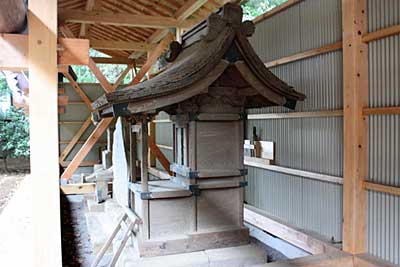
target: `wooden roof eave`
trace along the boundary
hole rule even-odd
[[[128,116],[133,114],[146,113],[156,113],[163,108],[179,103],[199,94],[203,93],[207,93],[209,86],[220,77],[229,65],[230,63],[225,60],[221,60],[217,65],[205,78],[200,80],[189,87],[174,93],[160,96],[135,102],[125,103],[120,103],[111,105],[112,109],[107,108],[102,109],[108,113],[112,110],[114,116]],[[101,113],[101,116],[107,116],[107,113]]]

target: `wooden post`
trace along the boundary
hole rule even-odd
[[[367,119],[363,114],[363,108],[368,105],[368,45],[362,42],[362,37],[367,31],[367,9],[366,0],[342,0],[343,48],[344,112],[344,168],[343,191],[343,250],[347,252],[355,254],[364,253],[366,250],[366,193],[363,188],[363,181],[366,177],[368,172],[368,147],[367,136],[368,132]]]
[[[129,133],[130,139],[130,182],[136,182],[137,178],[137,170],[136,166],[137,154],[136,156],[137,150],[137,144],[136,139],[137,137],[136,132],[133,132],[132,127],[133,124],[130,124],[130,135]]]
[[[30,0],[28,17],[29,29],[29,59],[30,111],[30,154],[33,195],[32,209],[34,261],[33,266],[54,267],[62,265],[61,250],[60,207],[58,150],[58,111],[57,102],[58,98],[57,41],[57,1],[49,0]]]
[[[141,126],[141,145],[142,143],[141,154],[142,157],[141,162],[141,188],[142,192],[148,192],[148,141],[148,129],[147,120],[143,119]]]
[[[154,122],[152,121],[150,122],[149,123],[149,143],[153,143],[156,144],[156,126]],[[153,150],[150,149],[149,158],[149,166],[151,167],[155,167],[156,165],[156,156]]]

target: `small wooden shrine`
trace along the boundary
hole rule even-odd
[[[252,48],[247,38],[254,33],[255,27],[251,21],[242,22],[242,11],[240,6],[233,4],[226,4],[219,12],[210,16],[207,21],[195,27],[184,35],[181,43],[175,42],[171,45],[171,50],[168,59],[171,63],[167,69],[152,79],[136,85],[104,95],[93,103],[97,118],[115,116],[128,117],[141,126],[141,181],[135,181],[135,176],[129,185],[132,195],[131,204],[134,211],[141,216],[143,223],[137,240],[141,256],[153,256],[186,252],[245,244],[249,242],[248,230],[243,226],[243,199],[246,173],[243,162],[244,122],[246,118],[245,109],[279,105],[294,109],[297,101],[304,100],[305,96],[295,91],[268,70]],[[161,110],[169,114],[174,126],[174,162],[169,169],[174,175],[168,180],[149,181],[147,169],[148,143],[147,124]]]

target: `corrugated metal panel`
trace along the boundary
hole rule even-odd
[[[374,115],[369,117],[369,180],[379,183],[391,185],[400,186],[400,115]],[[369,43],[369,105],[373,107],[400,106],[400,34]],[[367,236],[368,252],[396,264],[400,264],[400,197],[371,191],[368,194],[368,221]],[[400,24],[400,0],[368,0],[369,32],[374,31],[394,25]]]
[[[285,221],[298,227],[337,241],[341,241],[342,213],[342,186],[249,167],[249,186],[246,190],[246,201]],[[252,120],[248,122],[247,136],[251,138],[253,126],[257,127],[261,139],[276,142],[276,165],[339,176],[343,174],[343,121],[341,117],[326,118],[281,119],[269,120]],[[341,0],[307,0],[292,8],[257,25],[256,33],[251,40],[253,46],[264,62],[280,58],[311,49],[334,43],[341,40]],[[342,109],[343,105],[342,70],[342,51],[337,51],[272,68],[272,72],[297,90],[307,95],[307,100],[297,106],[295,111],[313,111]],[[285,112],[290,110],[280,107],[247,110],[251,114]]]
[[[340,185],[310,180],[291,175],[279,173],[252,167],[248,167],[249,171],[247,178],[249,184],[246,190],[245,202],[264,210],[268,213],[282,220],[306,231],[320,235],[327,239],[332,239],[336,241],[341,241],[342,201],[342,190]]]

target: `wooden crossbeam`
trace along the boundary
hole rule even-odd
[[[60,163],[64,161],[65,159],[69,154],[75,146],[81,137],[90,125],[91,123],[91,117],[89,116],[85,121],[80,128],[75,134],[69,143],[65,148],[61,154],[59,158]]]
[[[147,60],[147,61],[142,67],[131,83],[131,85],[134,84],[139,83],[146,74],[157,60],[160,55],[166,50],[171,42],[174,41],[174,36],[172,33],[168,33],[166,37],[161,41],[150,55]]]
[[[98,11],[88,11],[72,10],[64,9],[59,11],[59,20],[62,24],[68,22],[73,23],[98,24],[120,26],[136,27],[155,28],[163,29],[168,28],[182,27],[185,28],[189,26],[191,22],[185,21],[179,21],[175,18],[160,16],[140,15],[120,13],[113,13]]]
[[[86,3],[85,10],[88,11],[92,11],[95,7],[96,2],[99,2],[95,0],[87,0]],[[82,23],[80,29],[79,37],[81,38],[85,36],[87,36],[86,35],[88,28],[89,25]]]
[[[125,78],[126,76],[132,68],[133,67],[132,65],[128,65],[123,72],[122,72],[117,80],[113,85],[113,90],[116,90],[121,84]]]
[[[68,71],[62,71],[63,74],[70,83],[76,92],[80,97],[88,108],[90,110],[92,110],[91,103],[92,103],[91,101],[85,93],[80,87],[78,84],[73,78]]]
[[[131,41],[127,42],[123,41],[101,40],[91,39],[90,42],[90,47],[94,49],[98,49],[111,50],[126,50],[145,51],[149,51],[153,50],[156,46],[156,44],[152,44],[143,42],[135,42]]]
[[[89,61],[89,68],[93,73],[98,80],[101,85],[105,91],[106,92],[111,92],[114,90],[113,87],[107,80],[92,58],[90,58]]]
[[[122,57],[109,57],[111,58],[103,57],[92,57],[92,58],[96,64],[127,64],[131,65],[135,64],[135,60],[133,59]]]
[[[163,167],[169,174],[169,175],[173,175],[173,174],[170,170],[170,163],[166,157],[158,147],[153,140],[149,139],[148,141],[149,141],[148,143],[150,150],[156,157],[159,161]]]
[[[362,40],[363,42],[367,43],[372,41],[381,39],[387,37],[392,36],[398,34],[400,34],[400,24],[386,28],[382,29],[372,32],[367,33],[363,35]]]
[[[95,193],[96,188],[96,184],[94,183],[83,183],[79,184],[75,184],[61,185],[60,188],[61,192],[65,195],[80,194],[88,194]]]
[[[189,17],[205,4],[208,0],[188,0],[182,7],[176,11],[175,16],[175,17],[178,21],[182,21]],[[148,38],[147,42],[150,43],[156,43],[158,42],[168,34],[168,30],[164,29],[160,29],[156,31]],[[140,58],[143,54],[143,52],[136,51],[138,52],[131,53],[130,58]],[[179,28],[181,27],[176,27]]]
[[[0,69],[19,71],[28,69],[28,35],[16,34],[0,34]],[[89,49],[89,44],[88,40],[67,38],[59,38],[58,41],[61,47],[58,51],[58,55],[57,59],[59,64],[64,65],[88,65]]]

